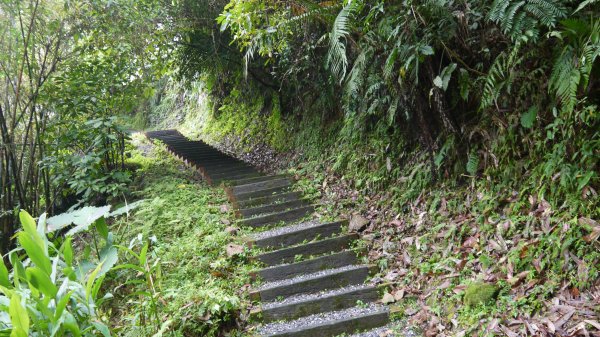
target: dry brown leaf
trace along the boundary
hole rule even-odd
[[[600,331],[600,323],[598,321],[592,320],[584,320],[584,322],[593,326],[598,330]]]
[[[405,290],[403,289],[401,289],[397,291],[396,292],[394,295],[394,299],[397,301],[401,300],[404,296]]]
[[[507,327],[503,325],[500,325],[500,329],[508,336],[506,337],[518,337],[520,336],[516,333],[512,331]]]
[[[244,252],[244,247],[240,245],[232,244],[228,244],[226,248],[226,254],[230,257],[241,254]]]

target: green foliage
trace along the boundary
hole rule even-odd
[[[498,23],[504,33],[514,41],[521,39],[526,39],[538,40],[540,33],[540,27],[544,26],[548,28],[553,28],[558,20],[566,16],[568,11],[563,1],[557,0],[531,0],[525,1],[495,0],[487,16],[489,20]]]
[[[226,226],[221,220],[228,216],[219,212],[220,205],[226,202],[226,197],[222,191],[210,188],[198,182],[193,171],[185,169],[160,147],[150,148],[140,136],[133,136],[133,143],[147,149],[144,156],[135,149],[131,162],[138,165],[133,186],[135,196],[146,199],[128,218],[114,223],[111,227],[115,232],[116,241],[125,253],[122,258],[130,268],[124,269],[107,282],[115,289],[115,300],[108,309],[116,319],[113,326],[123,336],[151,335],[160,332],[166,336],[196,335],[215,336],[235,327],[235,322],[243,303],[238,294],[239,287],[249,282],[249,272],[254,266],[246,261],[244,255],[232,258],[227,258],[225,246],[233,240],[225,230]]]
[[[558,99],[563,105],[563,110],[570,111],[574,109],[579,100],[578,95],[582,90],[587,91],[587,87],[595,60],[600,54],[600,19],[593,19],[588,22],[582,20],[572,19],[562,21],[562,30],[554,33],[564,42],[564,46],[562,50],[554,63],[552,73],[550,79],[550,88],[556,95]]]
[[[348,61],[346,53],[346,45],[345,41],[350,33],[349,25],[350,23],[350,17],[356,9],[358,2],[349,1],[342,9],[337,16],[333,23],[331,32],[329,34],[329,48],[326,60],[326,66],[330,69],[332,73],[341,83],[344,79],[348,68]]]
[[[0,310],[5,315],[0,315],[0,328],[3,335],[20,336],[42,335],[47,336],[61,336],[69,334],[75,336],[111,336],[108,327],[102,320],[102,314],[99,308],[111,295],[107,294],[103,296],[100,291],[106,273],[116,262],[116,252],[107,235],[106,245],[103,249],[104,254],[98,255],[96,260],[86,259],[76,263],[73,257],[72,237],[70,236],[52,243],[46,233],[45,215],[41,216],[37,224],[27,212],[21,211],[20,215],[22,230],[17,233],[18,247],[9,254],[12,267],[10,273],[3,262],[0,266]]]
[[[10,0],[0,3],[0,84],[0,148],[3,154],[0,158],[0,205],[0,224],[2,228],[2,252],[6,253],[14,242],[9,241],[15,229],[13,225],[19,209],[25,209],[33,213],[58,212],[67,208],[78,199],[87,202],[100,202],[123,193],[129,178],[124,167],[124,131],[118,124],[117,115],[132,113],[151,87],[144,82],[161,76],[169,64],[167,57],[170,52],[171,35],[164,30],[164,9],[158,1],[148,0],[84,1],[74,2],[61,0],[29,1]]]

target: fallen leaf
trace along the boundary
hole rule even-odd
[[[230,210],[230,206],[226,204],[224,204],[220,206],[220,212],[223,213],[228,213]]]
[[[600,330],[600,323],[594,320],[584,320],[584,322],[593,326],[597,329]]]
[[[364,217],[360,215],[353,215],[351,219],[349,225],[349,231],[352,232],[358,232],[366,226],[370,221]]]
[[[396,300],[393,295],[392,295],[389,293],[385,293],[382,299],[382,303],[386,304],[393,303],[396,301]]]
[[[232,244],[228,244],[226,248],[226,252],[229,257],[233,257],[231,256],[242,254],[244,251],[244,247],[240,245]]]
[[[397,291],[396,292],[394,295],[394,299],[397,301],[401,300],[404,296],[405,291],[403,290],[405,289],[401,289]]]

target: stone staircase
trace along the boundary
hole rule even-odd
[[[319,222],[311,219],[315,206],[303,199],[301,193],[293,191],[293,179],[285,175],[264,175],[250,165],[218,150],[200,141],[190,141],[175,130],[146,132],[148,138],[162,141],[171,153],[197,169],[209,184],[215,186],[224,186],[239,218],[238,225],[253,228],[253,234],[247,238],[248,245],[261,251],[255,258],[265,266],[254,274],[255,284],[249,296],[257,303],[251,314],[253,321],[261,322],[251,329],[252,334],[260,336],[280,336],[295,337],[351,335],[379,337],[389,320],[389,308],[377,303],[380,297],[379,288],[367,283],[371,267],[360,263],[356,252],[351,249],[358,236],[353,233],[348,233],[346,221]]]

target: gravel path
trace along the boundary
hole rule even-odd
[[[322,324],[326,322],[355,317],[388,310],[385,306],[371,304],[364,307],[355,307],[339,311],[315,314],[316,315],[307,316],[293,321],[273,323],[259,327],[258,332],[261,335],[268,335],[283,332],[292,329],[296,329],[302,327],[306,328]]]

